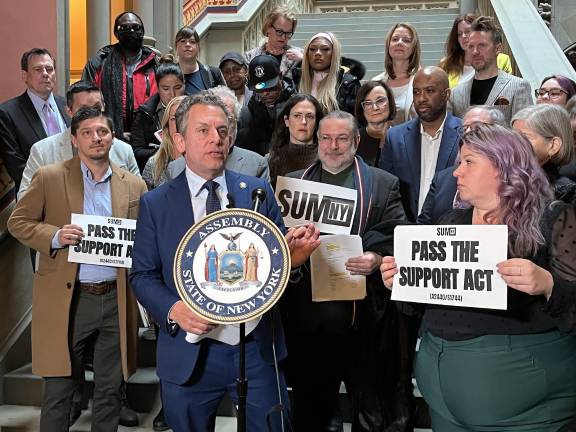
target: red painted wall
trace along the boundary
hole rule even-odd
[[[0,63],[2,72],[0,82],[0,103],[22,93],[26,87],[21,78],[20,59],[23,52],[35,47],[47,48],[56,59],[58,55],[56,48],[57,44],[57,10],[56,5],[58,0],[1,0],[0,5],[0,15],[1,19],[0,32],[0,39],[2,43],[2,51]],[[57,89],[56,93],[60,94],[63,92]]]

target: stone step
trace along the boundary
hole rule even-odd
[[[301,14],[298,15],[299,25],[301,20],[325,19],[364,18],[378,17],[385,23],[388,19],[392,22],[400,22],[404,21],[413,22],[419,22],[429,20],[448,19],[449,16],[452,19],[459,14],[459,9],[449,8],[443,9],[425,9],[398,11],[376,11],[346,12],[344,17],[341,12],[332,12]],[[328,2],[322,2],[323,7]]]
[[[295,36],[291,41],[291,45],[303,47],[312,36],[321,31],[331,31],[335,33],[342,45],[342,54],[362,62],[365,66],[367,71],[364,80],[370,79],[384,70],[384,45],[386,36],[390,27],[399,22],[408,22],[414,25],[418,33],[421,46],[421,62],[422,66],[436,65],[443,56],[445,43],[454,19],[460,12],[456,9],[433,9],[431,10],[415,10],[376,12],[344,12],[302,14],[298,16],[298,26]],[[329,6],[331,2],[321,2],[321,7]]]
[[[328,26],[319,26],[314,29],[303,31],[297,31],[291,43],[295,40],[302,40],[306,41],[318,32],[331,30],[342,43],[347,44],[358,44],[358,38],[372,39],[376,38],[380,39],[382,45],[383,44],[389,28],[370,29],[369,27],[351,28],[340,30],[332,29]],[[440,28],[426,28],[421,31],[416,29],[421,43],[425,42],[432,43],[439,43],[444,44],[449,30],[448,26]]]
[[[340,42],[343,49],[347,49],[355,47],[361,47],[365,46],[374,47],[379,47],[383,52],[386,36],[386,32],[379,33],[373,32],[368,36],[362,36],[358,34],[352,39],[342,39],[338,33],[336,35]],[[444,49],[445,37],[444,35],[432,36],[420,37],[421,51]],[[298,34],[293,37],[289,43],[294,46],[304,47],[306,43],[315,33],[311,33],[305,37]]]
[[[37,432],[39,429],[40,408],[35,407],[12,405],[0,405],[0,432]],[[140,415],[140,425],[137,427],[129,428],[121,426],[118,428],[118,432],[151,432],[153,419],[160,406],[155,406],[155,409],[150,413]],[[231,417],[216,417],[215,432],[235,432],[237,429],[237,423],[235,418]],[[81,416],[70,430],[73,432],[90,432],[91,411],[88,410],[83,412]],[[344,432],[351,432],[351,425],[348,423],[344,423]],[[417,428],[413,432],[432,432],[429,428],[425,429]]]
[[[4,403],[10,405],[35,406],[41,406],[43,387],[43,379],[32,373],[31,363],[5,375],[4,386]],[[141,367],[128,379],[127,395],[131,408],[140,413],[148,413],[155,410],[154,406],[159,397],[159,380],[153,367]],[[422,398],[415,381],[413,381],[415,398],[417,398],[418,416],[416,425],[420,427],[429,427],[429,419],[425,403]],[[351,415],[351,408],[345,387],[342,383],[340,390],[340,405],[342,416],[345,421],[350,421]],[[232,400],[226,396],[218,408],[218,416],[235,417],[235,409]],[[84,400],[89,401],[93,390],[93,371],[85,371],[86,384],[84,390]]]

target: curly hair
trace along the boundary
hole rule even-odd
[[[316,114],[315,126],[313,132],[313,139],[316,144],[317,138],[317,134],[319,123],[323,116],[323,111],[321,106],[317,99],[308,94],[303,94],[299,93],[292,96],[286,103],[282,111],[278,116],[272,138],[269,153],[269,161],[270,175],[272,179],[276,178],[284,165],[283,159],[290,143],[290,133],[288,128],[284,122],[285,117],[289,117],[292,110],[298,103],[306,101],[312,103],[315,108]]]
[[[266,36],[269,29],[274,23],[278,18],[284,18],[292,23],[292,32],[295,32],[298,20],[295,13],[290,7],[282,5],[283,6],[278,6],[271,10],[265,18],[262,24],[262,28],[261,30],[263,35]]]
[[[462,136],[462,145],[467,145],[470,150],[487,158],[499,174],[500,185],[498,189],[499,205],[484,216],[485,221],[495,218],[501,223],[508,226],[509,234],[508,248],[511,255],[517,257],[533,256],[545,240],[540,227],[540,222],[547,205],[553,200],[553,192],[546,175],[536,159],[530,142],[521,134],[498,125],[481,125]]]

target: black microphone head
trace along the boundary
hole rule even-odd
[[[258,189],[253,190],[252,195],[252,199],[254,202],[257,198],[260,202],[263,202],[266,198],[266,192],[265,190],[261,188],[256,188]]]
[[[228,203],[227,208],[233,208],[235,207],[235,203],[234,198],[232,194],[228,193],[227,195]]]

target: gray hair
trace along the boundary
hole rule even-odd
[[[562,145],[557,153],[551,157],[550,161],[557,165],[565,165],[571,161],[574,153],[574,139],[569,116],[567,111],[563,108],[557,105],[551,104],[537,104],[525,108],[516,113],[512,119],[511,124],[518,120],[523,120],[529,128],[542,137],[546,139],[550,139],[557,137],[562,141]]]
[[[576,118],[576,95],[575,95],[568,100],[566,105],[565,107],[569,114],[570,118],[571,119],[572,119]]]
[[[469,107],[465,114],[469,113],[473,109],[480,109],[488,113],[491,120],[491,124],[496,124],[504,127],[508,127],[505,117],[502,111],[496,107],[492,105],[475,105]]]
[[[226,97],[232,101],[234,105],[234,109],[236,118],[239,118],[241,109],[242,109],[242,105],[240,104],[236,95],[231,89],[224,85],[220,85],[215,87],[208,90],[208,92],[217,96],[221,98],[226,98]]]
[[[227,120],[227,126],[230,126],[230,114],[227,108],[220,98],[206,91],[202,91],[194,95],[188,96],[182,101],[175,114],[177,130],[180,134],[185,135],[188,124],[188,114],[193,105],[198,105],[214,106],[221,108],[223,111]]]
[[[329,113],[322,118],[319,123],[318,131],[320,131],[322,125],[326,120],[333,119],[337,119],[348,120],[350,127],[350,131],[352,132],[352,136],[355,137],[359,136],[359,129],[357,121],[354,116],[347,112],[339,110],[337,110]]]
[[[212,94],[223,101],[225,105],[227,100],[231,101],[234,107],[234,113],[230,113],[229,120],[229,125],[230,127],[229,134],[231,138],[231,146],[235,143],[236,138],[238,129],[238,119],[240,114],[241,106],[235,94],[232,90],[225,86],[221,85],[210,89],[206,91],[211,94]]]

